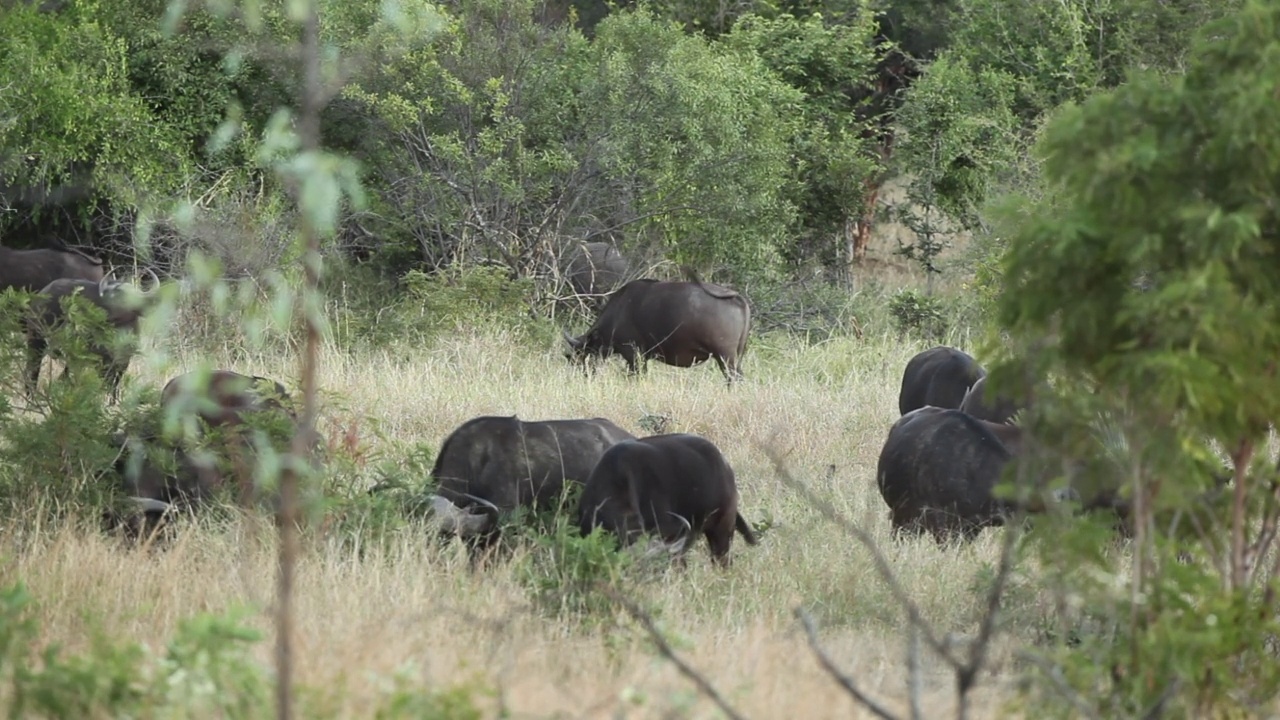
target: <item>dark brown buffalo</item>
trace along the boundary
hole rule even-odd
[[[743,377],[739,367],[746,346],[750,323],[750,309],[746,299],[735,291],[713,284],[694,281],[665,281],[642,279],[628,282],[612,296],[588,331],[576,339],[565,332],[569,359],[585,360],[589,356],[607,357],[615,353],[623,356],[632,374],[642,370],[650,357],[677,367],[689,367],[713,357],[730,384]]]
[[[958,410],[935,407],[925,407],[907,413],[893,424],[879,458],[877,469],[877,486],[889,509],[894,533],[929,531],[940,544],[956,536],[969,541],[984,527],[1002,525],[1007,516],[1019,508],[1015,503],[994,497],[993,489],[1001,480],[1006,465],[1019,454],[1023,444],[1022,430],[1016,426],[979,420]],[[1071,496],[1071,490],[1060,490],[1042,495],[1037,492],[1020,508],[1032,512],[1044,511],[1051,501],[1061,501]]]
[[[985,370],[968,354],[950,347],[939,346],[920,352],[909,361],[904,371],[899,398],[899,410],[903,415],[922,407],[958,408],[970,387],[986,375]]]
[[[467,421],[450,434],[440,449],[431,476],[436,484],[435,494],[431,498],[437,523],[443,531],[463,536],[490,535],[495,531],[499,513],[522,507],[548,509],[561,498],[565,483],[584,483],[604,451],[619,441],[634,438],[631,434],[604,418],[522,421],[513,416],[483,416]]]
[[[109,531],[119,530],[134,538],[148,535],[165,525],[168,519],[181,512],[195,510],[220,487],[221,476],[202,469],[191,454],[179,447],[121,434],[114,439],[120,450],[114,467],[121,499],[104,509],[101,520]]]
[[[0,292],[10,288],[31,292],[39,291],[58,278],[75,279],[96,283],[104,278],[104,268],[101,260],[63,246],[63,249],[44,249],[22,250],[0,247]]]
[[[154,282],[150,291],[140,292],[134,297],[130,297],[130,283],[116,281],[109,276],[95,282],[62,278],[53,281],[44,287],[33,301],[25,323],[28,349],[27,366],[28,391],[33,393],[37,385],[41,366],[48,347],[49,335],[64,322],[66,311],[64,301],[72,296],[79,295],[106,312],[108,322],[113,328],[136,336],[140,319],[150,303],[150,295],[159,283],[154,274],[147,270]],[[129,342],[119,345],[94,342],[90,349],[101,360],[103,375],[113,399],[118,399],[119,384],[134,352]]]
[[[738,511],[739,498],[733,470],[715,445],[702,437],[689,434],[666,434],[620,442],[605,452],[588,479],[579,504],[579,528],[585,537],[597,526],[617,535],[622,546],[630,545],[644,531],[658,535],[674,554],[683,555],[696,533],[706,535],[713,561],[726,566],[735,529],[751,545],[758,543],[754,531]]]
[[[601,298],[620,286],[625,280],[630,268],[629,262],[612,244],[604,242],[585,242],[577,245],[567,266],[566,273],[570,283],[576,293],[580,295]]]
[[[251,376],[225,370],[202,371],[196,370],[174,377],[162,389],[160,404],[163,412],[178,419],[193,417],[202,421],[209,428],[218,428],[231,425],[243,425],[249,415],[266,411],[279,411],[292,420],[296,420],[289,393],[281,383],[261,376]]]
[[[997,423],[1009,423],[1021,409],[1020,405],[1009,397],[993,393],[993,397],[988,398],[986,389],[988,377],[984,376],[978,379],[964,396],[960,404],[959,409],[967,414],[979,419]]]

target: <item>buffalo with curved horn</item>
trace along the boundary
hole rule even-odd
[[[148,268],[146,272],[153,280],[150,290],[132,289],[130,283],[114,280],[114,273],[109,273],[96,282],[80,279],[60,278],[47,284],[32,303],[31,311],[25,321],[27,340],[27,377],[29,394],[35,392],[43,359],[48,351],[50,335],[66,321],[67,311],[64,299],[77,295],[105,311],[108,323],[114,330],[136,336],[140,318],[151,304],[160,279]],[[118,399],[119,385],[132,357],[134,349],[131,343],[108,343],[94,341],[89,349],[101,362],[104,379],[109,387],[112,399]]]

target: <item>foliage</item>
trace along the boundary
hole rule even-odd
[[[865,208],[868,183],[883,170],[871,129],[871,86],[884,50],[875,42],[876,26],[872,13],[862,10],[838,24],[818,13],[802,17],[783,14],[770,18],[748,15],[740,20],[723,40],[727,44],[757,54],[778,77],[803,95],[797,109],[801,124],[791,143],[798,182],[795,187],[801,236],[787,255],[815,254],[830,265],[841,250],[830,241],[839,237],[847,221]]]
[[[545,28],[533,22],[533,4],[470,0],[447,23],[440,43],[407,53],[395,71],[364,79],[346,92],[350,100],[365,104],[389,132],[370,151],[382,173],[379,182],[396,215],[417,220],[391,232],[412,238],[426,264],[437,268],[460,262],[497,262],[521,276],[546,274],[572,238],[609,230],[626,229],[625,249],[661,244],[675,261],[702,266],[721,264],[745,274],[770,270],[793,213],[786,194],[793,96],[750,55],[722,50],[699,38],[687,37],[643,11],[618,13],[601,22],[590,45],[575,30]]]
[[[1126,85],[1062,110],[1047,129],[1042,145],[1046,176],[1059,198],[1032,216],[1010,242],[998,315],[1024,353],[992,373],[1026,369],[1063,387],[1107,390],[1075,398],[1046,390],[1039,422],[1056,445],[1080,444],[1101,412],[1123,440],[1124,485],[1114,489],[1130,503],[1134,566],[1124,581],[1087,555],[1060,570],[1088,601],[1112,609],[1116,640],[1090,644],[1080,652],[1059,655],[1069,680],[1107,716],[1139,714],[1159,701],[1197,715],[1257,710],[1280,686],[1271,653],[1257,640],[1280,631],[1272,592],[1261,589],[1272,568],[1274,528],[1280,517],[1274,461],[1261,451],[1269,427],[1280,417],[1280,396],[1271,391],[1280,347],[1280,283],[1269,267],[1277,252],[1279,217],[1271,199],[1280,171],[1280,145],[1259,131],[1280,121],[1273,89],[1280,80],[1280,10],[1267,3],[1249,3],[1242,12],[1203,28],[1183,76],[1137,75]],[[1207,442],[1226,451],[1231,484],[1222,490],[1206,466]],[[1179,538],[1158,517],[1174,511],[1197,512],[1192,539]],[[1190,547],[1199,561],[1180,565],[1173,558]],[[1099,570],[1106,581],[1083,580]]]
[[[943,301],[935,296],[908,289],[896,293],[889,299],[889,309],[899,332],[903,334],[919,333],[927,338],[936,339],[941,337],[946,330],[946,322],[943,310]]]
[[[598,528],[586,537],[581,537],[575,524],[561,516],[548,534],[531,534],[533,547],[518,575],[529,591],[535,604],[551,616],[586,621],[609,621],[616,608],[616,602],[604,592],[617,587],[635,561],[634,554],[618,552],[616,536]]]
[[[54,188],[68,184],[79,192],[100,193],[129,204],[142,201],[146,192],[160,192],[176,188],[190,168],[177,134],[164,123],[158,123],[141,95],[130,86],[128,44],[91,19],[66,19],[57,14],[40,12],[33,4],[21,3],[0,13],[0,33],[6,40],[0,52],[0,140],[0,177],[6,184]]]
[[[463,327],[474,327],[479,324],[513,330],[527,338],[550,339],[551,327],[530,317],[529,308],[535,300],[534,283],[526,278],[511,280],[507,271],[494,265],[459,268],[435,274],[412,271],[403,277],[404,294],[391,304],[377,298],[359,299],[353,304],[339,310],[338,340],[344,344],[365,344],[380,346],[405,340],[419,344],[433,342],[442,334]],[[372,308],[365,305],[365,301],[377,303]]]

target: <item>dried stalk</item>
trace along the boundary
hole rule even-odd
[[[898,720],[895,716],[874,700],[859,689],[853,679],[841,671],[823,649],[818,638],[815,625],[808,613],[801,608],[797,607],[795,613],[805,630],[809,645],[824,670],[843,687],[851,697],[874,715],[885,720]]]
[[[681,674],[694,683],[700,692],[705,695],[731,720],[747,720],[719,692],[709,680],[679,657],[655,624],[651,616],[637,605],[612,588],[605,586],[600,586],[601,592],[620,605],[634,618],[641,623],[661,654],[673,664]]]

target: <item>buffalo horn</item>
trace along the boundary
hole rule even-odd
[[[113,269],[104,274],[104,276],[99,280],[99,296],[105,296],[109,288],[115,284],[114,276],[115,274],[115,269]]]
[[[137,508],[143,512],[149,512],[166,513],[173,510],[173,506],[169,503],[157,499],[131,496],[127,499],[135,504]]]
[[[483,505],[490,509],[495,513],[500,512],[500,509],[494,503],[474,495],[467,493],[460,493],[465,497]]]
[[[437,523],[441,530],[463,536],[473,535],[485,531],[489,526],[491,519],[487,514],[471,513],[455,505],[448,499],[438,495],[431,495],[430,500]]]
[[[145,269],[145,273],[152,279],[148,290],[144,291],[146,295],[154,292],[159,288],[160,280],[154,271],[149,267]],[[143,285],[139,282],[139,290]]]
[[[675,541],[665,541],[658,537],[653,538],[644,553],[645,559],[665,553],[671,556],[679,555],[684,551],[693,535],[691,523],[682,516],[676,513],[668,511],[669,514],[676,518],[685,526],[685,530]]]
[[[569,346],[575,349],[581,347],[582,341],[570,335],[567,331],[562,329],[562,333],[566,342],[567,342]]]

